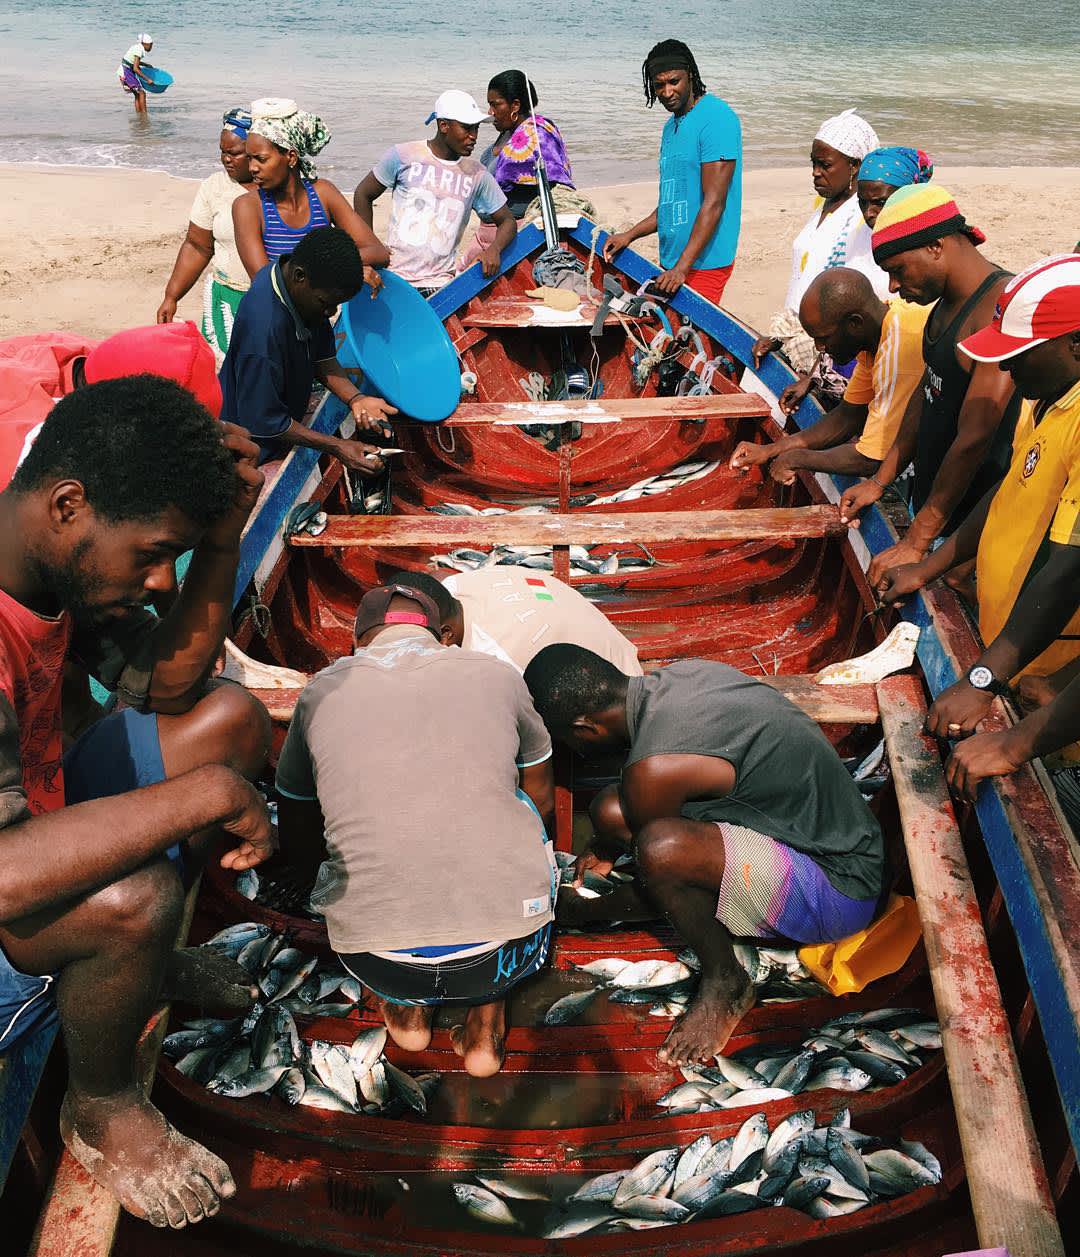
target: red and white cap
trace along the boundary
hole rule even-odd
[[[1047,341],[1080,329],[1080,255],[1069,253],[1045,258],[1011,278],[1002,291],[996,306],[992,323],[961,342],[959,346],[970,358],[982,362],[1001,362]]]

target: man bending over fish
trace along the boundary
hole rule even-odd
[[[397,583],[370,591],[361,602],[354,628],[355,651],[314,676],[297,703],[277,769],[282,850],[299,879],[315,883],[311,902],[324,912],[330,943],[346,968],[380,999],[388,1031],[400,1048],[421,1052],[430,1042],[435,1009],[445,1003],[466,1011],[452,1038],[469,1074],[489,1077],[502,1065],[506,993],[545,964],[550,944],[555,875],[547,829],[554,811],[550,740],[518,671],[492,656],[442,645],[438,607],[424,592]],[[370,737],[374,716],[379,737]]]
[[[703,973],[698,993],[661,1048],[660,1060],[676,1065],[709,1058],[723,1048],[754,1001],[753,989],[733,952],[732,937],[787,939],[802,945],[837,940],[866,927],[877,914],[887,889],[884,843],[879,826],[831,745],[808,716],[769,686],[721,663],[683,660],[644,677],[627,677],[607,661],[581,647],[560,643],[542,650],[525,670],[525,681],[551,734],[579,753],[627,751],[621,781],[599,794],[593,804],[594,845],[576,864],[579,882],[590,869],[604,875],[627,846],[633,847],[642,887],[700,958]]]
[[[270,736],[267,712],[244,691],[231,683],[206,684],[228,629],[242,531],[262,481],[255,444],[240,429],[218,423],[191,393],[173,381],[145,374],[87,384],[57,402],[0,500],[0,1053],[59,1020],[67,1051],[69,1078],[60,1116],[62,1137],[75,1158],[132,1213],[159,1226],[181,1227],[215,1214],[236,1188],[225,1162],[178,1133],[144,1095],[135,1075],[135,1046],[157,1001],[178,995],[193,1003],[203,987],[218,981],[233,1013],[252,1003],[249,977],[227,960],[224,975],[174,948],[183,902],[182,884],[225,828],[230,849],[221,862],[232,869],[252,868],[274,849],[267,808],[249,782],[265,761]],[[127,705],[93,724],[63,755],[60,690],[69,656],[117,693]],[[175,560],[194,549],[183,590],[176,595]],[[169,614],[158,621],[146,603],[176,597]]]

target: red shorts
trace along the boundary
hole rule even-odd
[[[687,285],[700,295],[715,304],[719,304],[728,281],[732,274],[734,263],[721,268],[691,270],[688,274]]]

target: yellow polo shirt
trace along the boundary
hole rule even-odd
[[[1012,463],[993,500],[978,546],[977,575],[979,626],[984,643],[988,644],[1000,633],[1036,562],[1041,565],[1046,542],[1080,546],[1080,382],[1050,407],[1025,400],[1014,433]],[[1056,642],[1023,670],[1043,677],[1072,662],[1080,653],[1080,612],[1076,613]],[[1041,416],[1036,424],[1037,407]]]
[[[851,404],[868,406],[867,418],[856,446],[857,451],[865,457],[881,461],[893,443],[912,393],[921,380],[924,370],[922,347],[924,328],[932,307],[896,300],[889,303],[883,322],[881,339],[876,353],[861,352],[856,359],[856,365],[843,398]]]

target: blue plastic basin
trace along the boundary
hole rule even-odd
[[[173,76],[166,71],[152,66],[148,66],[140,64],[140,68],[150,81],[143,83],[145,90],[150,93],[158,94],[164,92],[173,82]]]
[[[457,354],[443,324],[426,299],[406,281],[388,271],[382,271],[383,288],[374,300],[367,285],[342,309],[336,325],[337,359],[343,367],[363,371],[366,391],[375,392],[409,418],[426,422],[439,422],[452,414],[460,401],[461,370]]]

